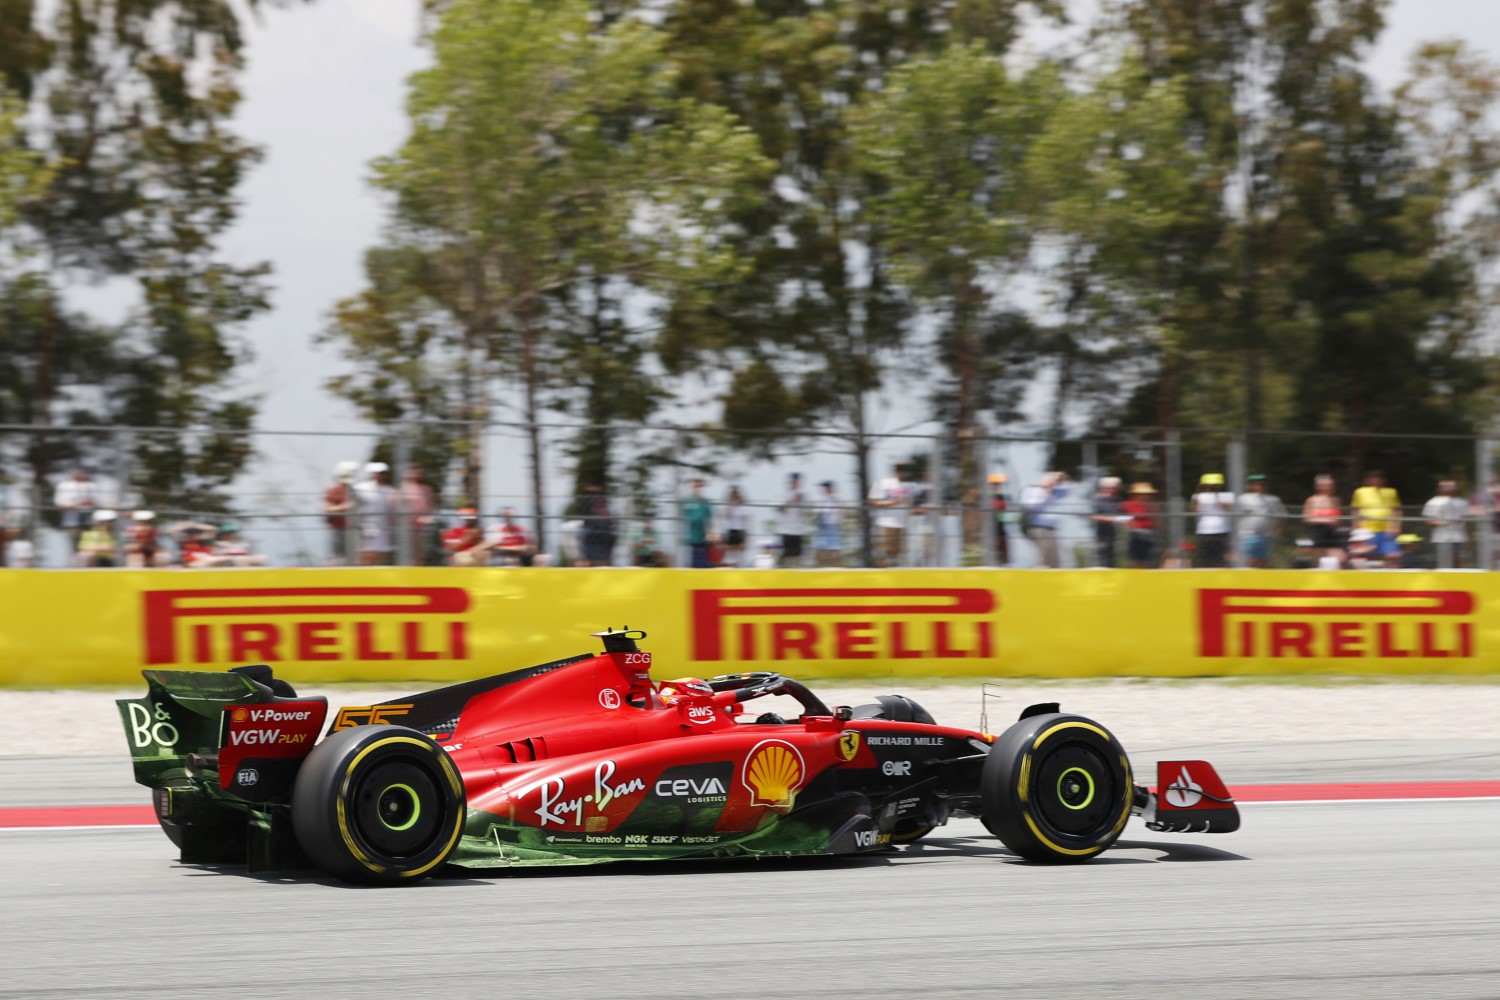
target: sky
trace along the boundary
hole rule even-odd
[[[372,431],[349,406],[322,388],[325,380],[343,367],[332,348],[311,345],[334,302],[360,290],[362,253],[379,239],[383,205],[366,183],[371,159],[394,151],[405,137],[405,81],[427,58],[418,43],[418,0],[318,0],[312,3],[262,11],[248,28],[247,68],[241,78],[244,101],[234,126],[242,135],[264,147],[265,157],[243,186],[240,221],[226,239],[225,252],[238,263],[272,262],[273,308],[249,323],[243,332],[257,357],[245,374],[245,388],[262,398],[258,426],[265,431],[310,432],[317,436],[258,436],[256,462],[238,486],[243,509],[316,509],[337,461],[368,457]],[[1500,57],[1500,4],[1489,0],[1395,0],[1389,11],[1388,30],[1368,61],[1373,75],[1383,86],[1394,86],[1413,47],[1423,40],[1458,36],[1492,58]],[[301,549],[318,550],[323,542],[316,518],[307,518],[261,538],[288,562]],[[499,443],[493,448],[489,489],[494,493],[519,492],[523,455],[518,446]],[[729,469],[725,473],[743,479],[752,499],[779,499],[785,467]],[[806,460],[805,479],[840,478],[847,465],[833,456]],[[1004,456],[1016,477],[1025,482],[1038,472],[1033,455]],[[893,431],[913,417],[896,404],[876,419]],[[551,458],[556,491],[564,489],[561,457]],[[881,468],[895,457],[894,450],[880,458]]]

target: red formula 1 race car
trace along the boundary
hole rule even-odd
[[[773,672],[654,682],[639,630],[597,632],[603,650],[373,705],[341,708],[330,722],[325,699],[300,698],[265,665],[217,673],[147,670],[147,697],[118,702],[139,782],[152,787],[158,818],[186,862],[249,861],[254,869],[294,867],[307,861],[343,880],[401,883],[428,875],[444,863],[477,868],[635,860],[881,852],[919,839],[954,815],[976,815],[1013,853],[1037,861],[1076,862],[1094,857],[1114,843],[1133,814],[1160,832],[1228,832],[1239,828],[1238,812],[1218,774],[1203,760],[1160,763],[1157,792],[1133,782],[1131,764],[1113,734],[1097,723],[1046,704],[1030,706],[1001,736],[939,725],[916,702],[895,694],[858,707],[828,707],[801,683]],[[802,709],[795,719],[747,709],[755,698],[788,694]]]

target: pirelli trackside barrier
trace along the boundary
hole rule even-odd
[[[623,624],[648,630],[658,678],[772,668],[801,676],[1183,676],[1266,674],[1475,674],[1500,672],[1500,573],[1214,571],[1005,571],[1001,570],[773,571],[599,569],[308,569],[213,571],[0,571],[0,684],[19,685],[136,684],[141,667],[216,668],[266,661],[294,682],[452,680],[520,667],[592,649],[588,632]]]

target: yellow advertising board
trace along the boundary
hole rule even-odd
[[[200,571],[0,570],[0,685],[136,684],[142,667],[217,670],[244,663],[270,663],[291,682],[448,681],[505,671],[590,650],[598,644],[587,633],[626,625],[647,630],[658,677],[705,676],[749,670],[775,670],[801,677],[861,676],[1034,677],[1337,674],[1480,674],[1500,672],[1500,573],[1213,571],[800,570],[492,569],[317,569]]]

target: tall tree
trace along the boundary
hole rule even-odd
[[[1413,158],[1412,136],[1395,105],[1375,91],[1362,62],[1383,27],[1384,0],[1134,0],[1123,7],[1122,30],[1149,81],[1179,85],[1186,107],[1183,134],[1206,162],[1195,183],[1214,208],[1179,231],[1191,248],[1178,275],[1182,323],[1158,346],[1154,366],[1120,416],[1125,422],[1231,426],[1248,434],[1255,462],[1302,480],[1326,461],[1326,443],[1278,443],[1267,431],[1282,426],[1350,434],[1347,473],[1375,461],[1397,466],[1398,478],[1422,479],[1438,452],[1370,447],[1369,435],[1383,432],[1459,430],[1475,391],[1471,336],[1449,337],[1473,293],[1475,273],[1446,235],[1450,221],[1434,211],[1430,183]],[[1188,464],[1220,463],[1219,454],[1189,454]]]
[[[660,350],[671,371],[688,372],[707,367],[728,372],[721,397],[725,426],[752,434],[762,453],[814,431],[840,433],[854,458],[860,496],[871,487],[870,454],[877,430],[872,417],[877,394],[897,382],[912,317],[911,300],[892,278],[885,226],[866,209],[880,182],[863,172],[850,153],[849,113],[880,91],[892,70],[914,58],[939,51],[955,40],[982,42],[990,51],[1004,52],[1014,40],[1027,10],[1056,16],[1061,4],[995,0],[956,4],[919,0],[767,0],[749,4],[728,0],[688,0],[670,6],[665,23],[687,92],[730,109],[753,129],[778,167],[756,204],[741,216],[743,254],[753,265],[745,280],[721,296],[714,311],[667,322]],[[862,551],[871,560],[869,511],[861,507]]]
[[[136,448],[137,483],[148,502],[220,507],[227,501],[222,492],[250,454],[244,432],[253,416],[254,402],[235,393],[233,374],[248,353],[234,331],[265,306],[264,266],[234,267],[218,256],[217,245],[236,217],[236,188],[258,153],[224,128],[240,99],[233,82],[240,65],[239,15],[230,0],[147,0],[130,4],[75,0],[60,4],[9,4],[0,53],[0,73],[29,96],[33,113],[28,139],[53,167],[47,186],[25,202],[23,217],[43,248],[50,284],[64,290],[68,281],[127,278],[138,285],[139,304],[108,340],[112,348],[86,378],[102,403],[96,408],[101,420],[155,425],[228,428],[229,434],[194,434],[175,441],[143,436]],[[37,351],[30,362],[41,387],[31,416],[42,423],[58,418],[70,401],[51,392],[65,382],[55,331],[62,329],[50,318],[29,336]],[[43,439],[33,461],[37,480],[46,478],[56,443]],[[60,317],[56,308],[26,315]]]
[[[1024,76],[1012,76],[1000,58],[978,45],[965,45],[896,69],[880,93],[854,115],[853,148],[857,162],[883,182],[869,204],[886,233],[895,277],[941,319],[938,357],[952,374],[950,412],[957,497],[964,511],[962,537],[965,549],[977,549],[980,539],[981,469],[977,451],[982,399],[995,399],[997,348],[1027,324],[1011,322],[1013,282],[1031,252],[1033,194],[1026,169],[1029,152],[1061,95],[1055,72],[1047,65]]]
[[[1048,430],[1058,438],[1067,436],[1067,414],[1081,412],[1105,421],[1115,418],[1130,388],[1145,381],[1158,388],[1147,422],[1171,427],[1178,419],[1173,376],[1190,363],[1189,333],[1205,324],[1205,270],[1200,254],[1222,228],[1222,198],[1213,184],[1212,160],[1186,128],[1191,106],[1182,80],[1149,80],[1138,62],[1128,58],[1099,64],[1075,83],[1029,151],[1027,169],[1035,196],[1033,222],[1046,249],[1043,266],[1050,315],[1041,350],[1056,371]],[[1161,469],[1138,469],[1143,478],[1161,473]]]
[[[630,289],[658,292],[675,308],[695,310],[693,303],[734,278],[739,265],[721,237],[724,211],[742,181],[763,168],[755,138],[718,108],[678,97],[662,34],[641,19],[625,18],[596,31],[586,0],[539,5],[521,0],[455,0],[442,6],[431,40],[435,64],[413,77],[408,105],[413,132],[397,153],[376,164],[375,185],[393,197],[387,247],[423,256],[426,279],[421,290],[430,307],[447,315],[463,356],[480,351],[487,366],[476,387],[487,386],[492,376],[515,388],[529,445],[531,493],[542,536],[544,462],[540,427],[544,408],[562,393],[582,393],[585,416],[635,417],[608,397],[620,390],[618,364],[638,365],[639,352],[590,347],[587,331],[609,325],[618,346],[623,315],[615,306]]]

